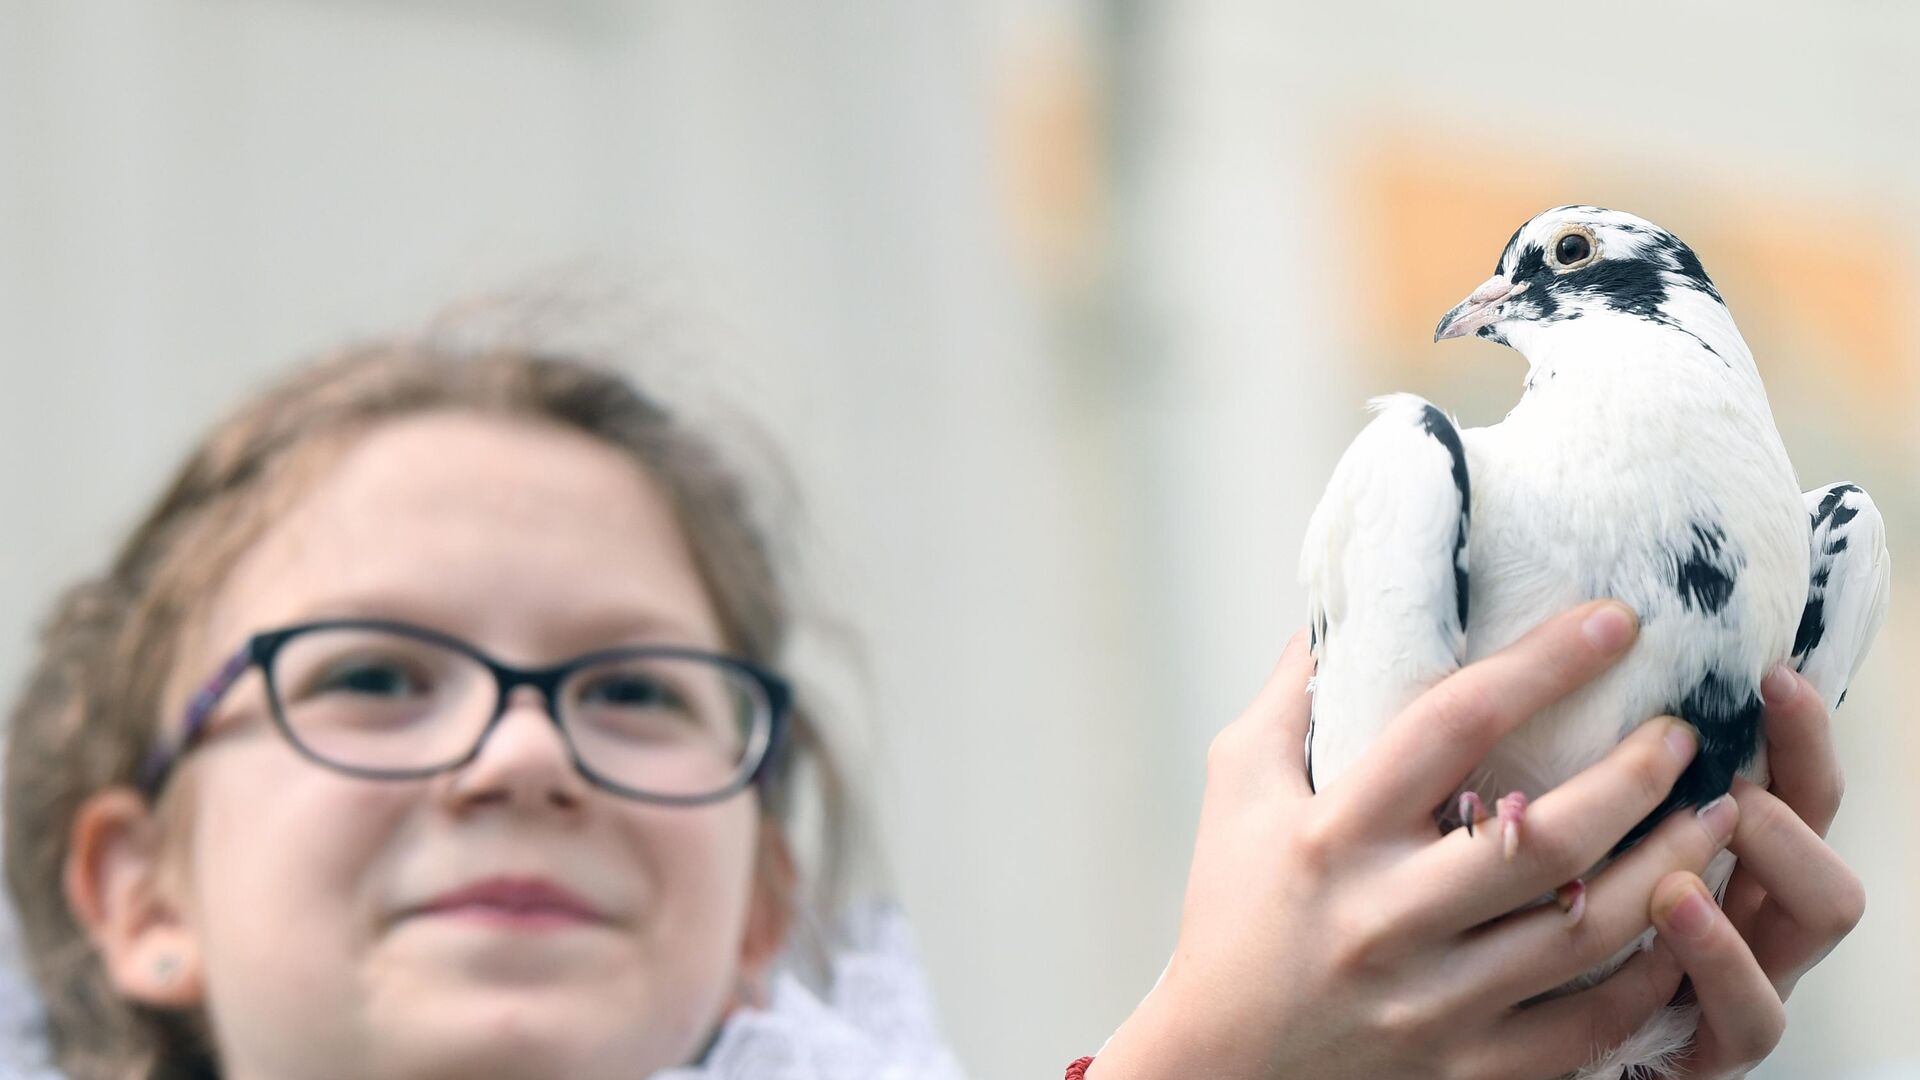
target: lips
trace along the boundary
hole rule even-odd
[[[547,879],[535,877],[502,877],[481,880],[441,895],[412,910],[411,914],[471,914],[509,920],[603,922],[606,917],[584,898]]]

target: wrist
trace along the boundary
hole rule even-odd
[[[1234,1060],[1240,1050],[1229,1034],[1210,1030],[1210,1023],[1219,1019],[1207,1010],[1184,1009],[1178,997],[1163,983],[1127,1018],[1097,1054],[1085,1075],[1085,1080],[1192,1080],[1197,1076],[1221,1079],[1260,1076],[1252,1064]]]

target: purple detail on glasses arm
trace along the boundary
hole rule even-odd
[[[158,780],[160,774],[197,741],[218,701],[251,664],[252,650],[250,642],[232,655],[223,665],[193,696],[186,707],[178,740],[163,740],[151,749],[144,766],[145,779],[150,784]]]

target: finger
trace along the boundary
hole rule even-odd
[[[1703,1017],[1695,1043],[1691,1072],[1712,1076],[1753,1065],[1771,1052],[1778,1043],[1785,1028],[1785,1009],[1780,997],[1751,951],[1714,903],[1701,880],[1692,873],[1671,873],[1657,885],[1651,905],[1654,925],[1689,977]]]
[[[1457,1075],[1497,1077],[1513,1076],[1536,1080],[1541,1076],[1570,1074],[1624,1041],[1673,998],[1684,972],[1671,950],[1657,942],[1597,985],[1573,994],[1514,1010],[1497,1025],[1489,1041]]]
[[[1481,828],[1472,835],[1463,827],[1427,847],[1403,864],[1409,887],[1395,893],[1408,903],[1407,919],[1412,924],[1455,933],[1512,911],[1561,884],[1585,875],[1642,819],[1658,807],[1698,749],[1698,733],[1679,719],[1664,716],[1640,726],[1600,761],[1532,803],[1526,811],[1526,839],[1512,860],[1507,860],[1498,829]]]
[[[1234,785],[1278,785],[1292,793],[1307,794],[1310,790],[1306,770],[1305,747],[1312,702],[1306,688],[1315,666],[1305,630],[1293,636],[1255,699],[1239,717],[1217,733],[1208,753],[1208,779],[1229,781]]]
[[[1395,717],[1379,739],[1328,792],[1340,802],[1338,812],[1355,822],[1373,822],[1382,818],[1421,822],[1430,829],[1430,810],[1451,796],[1497,741],[1546,706],[1599,675],[1624,652],[1637,633],[1637,620],[1626,605],[1610,600],[1592,602],[1546,621],[1510,647],[1454,673]]]
[[[1744,864],[1737,861],[1721,900],[1721,906],[1729,920],[1744,937],[1748,937],[1748,929],[1759,912],[1766,899],[1765,891]]]
[[[1742,779],[1736,780],[1732,791],[1742,810],[1739,825],[1729,846],[1739,858],[1739,865],[1764,892],[1766,899],[1748,930],[1753,951],[1778,989],[1786,993],[1801,974],[1824,956],[1858,925],[1865,908],[1864,885],[1842,859],[1780,798]]]
[[[1489,993],[1504,1001],[1522,1001],[1556,987],[1612,958],[1650,926],[1648,902],[1656,884],[1675,870],[1700,872],[1733,835],[1738,819],[1738,802],[1725,796],[1696,812],[1671,813],[1656,829],[1589,882],[1584,915],[1576,922],[1551,903],[1512,915],[1470,935],[1467,953],[1471,971],[1492,973],[1485,978]]]
[[[1766,703],[1763,718],[1769,750],[1768,759],[1772,774],[1771,790],[1796,811],[1818,836],[1825,836],[1837,811],[1844,791],[1844,780],[1838,760],[1828,712],[1818,694],[1804,678],[1781,664],[1763,680],[1762,692]]]

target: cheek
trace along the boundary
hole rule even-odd
[[[647,870],[653,895],[648,916],[658,940],[682,955],[683,962],[730,971],[737,954],[753,890],[758,821],[751,804],[739,801],[701,809],[648,808],[633,817],[633,842],[644,849],[637,853]]]
[[[257,959],[266,956],[317,979],[330,964],[342,962],[369,920],[367,883],[396,813],[394,793],[333,778],[297,760],[280,769],[270,765],[209,775],[197,795],[193,889],[211,977],[233,974],[250,980]]]

